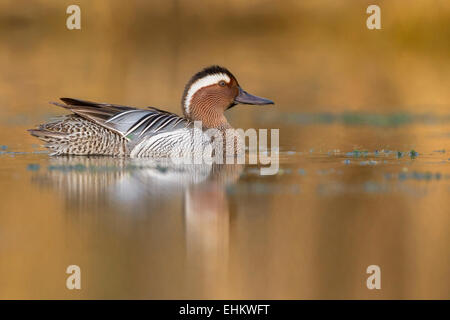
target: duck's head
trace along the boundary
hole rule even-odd
[[[226,110],[238,104],[262,105],[273,104],[274,102],[270,100],[252,95],[242,89],[234,76],[225,68],[218,66],[212,66],[204,69],[193,76],[187,84],[184,91],[182,99],[182,105],[184,116],[193,121],[202,121],[204,127],[213,128],[219,128],[230,127],[224,115]]]

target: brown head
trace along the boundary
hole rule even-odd
[[[238,104],[264,105],[273,104],[273,101],[249,94],[240,87],[235,77],[225,68],[218,66],[212,66],[204,69],[193,76],[187,84],[184,91],[182,99],[182,105],[184,116],[193,121],[202,121],[204,127],[213,128],[228,128],[230,127],[224,115],[226,110]]]

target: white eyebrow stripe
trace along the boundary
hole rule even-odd
[[[189,89],[184,102],[184,107],[187,115],[190,111],[190,106],[192,98],[196,92],[202,88],[215,84],[222,80],[228,83],[230,83],[231,79],[230,78],[227,74],[222,73],[219,73],[215,74],[209,75],[200,79],[199,79],[193,83]]]

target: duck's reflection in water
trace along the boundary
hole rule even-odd
[[[221,280],[216,277],[222,273],[224,282],[227,272],[229,241],[229,223],[230,215],[226,187],[238,180],[244,168],[244,165],[177,165],[170,161],[163,161],[113,158],[107,157],[50,157],[48,170],[33,176],[34,182],[60,192],[69,211],[83,213],[101,210],[105,214],[118,211],[130,215],[129,219],[138,219],[142,215],[166,212],[168,207],[176,209],[173,203],[178,201],[183,203],[186,252],[187,274],[197,279],[203,279],[201,286],[206,290]]]

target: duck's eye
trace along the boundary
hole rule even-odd
[[[220,86],[223,87],[226,85],[225,81],[221,80],[219,83]]]

